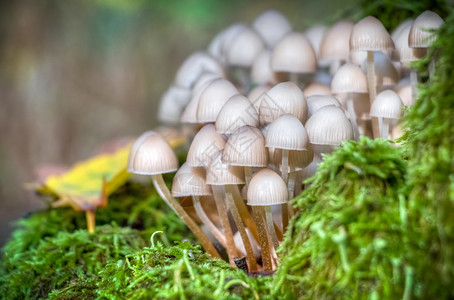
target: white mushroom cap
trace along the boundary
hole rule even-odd
[[[271,60],[271,67],[274,72],[308,73],[313,73],[316,71],[317,61],[315,53],[310,43],[302,33],[293,32],[284,37],[275,47],[272,53]]]
[[[257,33],[252,29],[247,27],[242,30],[231,40],[230,44],[226,45],[227,48],[226,55],[228,65],[234,66],[245,67],[251,67],[255,59],[265,46],[263,41]]]
[[[259,129],[251,126],[244,126],[239,128],[237,132],[231,135],[227,141],[226,145],[223,152],[222,161],[226,164],[231,165],[255,167],[264,167],[268,165],[268,152],[265,146],[265,138]]]
[[[394,91],[390,90],[385,90],[378,94],[375,100],[371,106],[370,116],[377,117],[392,119],[398,119],[401,117],[403,104],[400,98]]]
[[[218,155],[219,151],[223,150],[226,142],[224,137],[220,134],[215,131],[215,126],[211,124],[207,124],[196,134],[188,151],[187,158],[186,160],[188,165],[194,167],[207,167],[217,155]]]
[[[223,67],[221,63],[209,54],[205,52],[196,52],[187,58],[183,63],[179,69],[176,74],[175,81],[175,85],[189,89],[191,89],[194,84],[197,80],[202,74],[207,72],[216,74],[221,77],[225,77],[225,72]]]
[[[341,105],[339,101],[334,96],[318,95],[314,95],[307,98],[308,110],[309,119],[316,111],[317,111],[323,107],[329,105],[333,105],[337,107],[341,107]]]
[[[332,93],[336,94],[347,93],[368,93],[368,86],[367,77],[359,67],[353,64],[347,63],[338,69],[336,73],[333,78],[331,85],[331,89]]]
[[[270,65],[271,57],[271,51],[265,48],[255,59],[251,69],[251,78],[253,82],[260,84],[273,84],[277,82],[275,74],[271,69],[271,63]]]
[[[208,52],[219,60],[221,63],[226,64],[227,60],[226,59],[226,53],[228,46],[231,42],[234,37],[238,35],[238,33],[246,27],[246,25],[239,23],[235,23],[230,26],[224,30],[217,34],[208,47]]]
[[[313,145],[322,145],[339,146],[342,141],[354,139],[352,126],[349,120],[345,115],[341,108],[334,106],[325,106],[314,113],[307,122],[305,127],[309,137],[310,143]]]
[[[262,97],[259,110],[259,119],[261,124],[264,125],[268,124],[272,122],[282,115],[288,113],[292,114],[296,117],[303,123],[307,120],[307,104],[303,93],[299,87],[293,82],[283,82],[276,85],[267,92],[266,97]]]
[[[349,45],[350,35],[354,25],[348,21],[340,21],[333,26],[326,34],[321,44],[319,60],[326,60],[330,61],[335,60],[343,60],[348,61],[349,59],[350,46]]]
[[[380,51],[388,53],[394,48],[394,44],[389,34],[383,25],[379,20],[374,17],[368,16],[356,23],[353,28],[350,37],[350,51]]]
[[[220,77],[213,78],[211,73],[206,73],[201,76],[194,86],[191,99],[190,100],[183,112],[180,119],[182,123],[187,123],[191,124],[198,123],[197,116],[197,111],[199,103],[200,97],[203,92],[214,79],[218,79]]]
[[[252,178],[250,182],[247,194],[247,204],[251,206],[267,206],[286,203],[288,202],[288,194],[287,187],[280,175],[273,171],[269,169],[262,169],[254,176]]]
[[[414,21],[414,20],[410,18],[411,19],[407,19],[400,23],[391,33],[391,37],[393,40],[395,44],[399,35],[401,34],[402,30],[409,26],[411,27]],[[407,44],[408,46],[408,41]]]
[[[326,26],[322,25],[315,25],[303,32],[305,36],[312,46],[317,57],[319,58],[320,48],[323,40],[328,30]]]
[[[243,184],[245,183],[244,174],[244,168],[239,166],[230,166],[223,163],[221,159],[222,155],[222,151],[220,150],[212,162],[207,168],[206,183],[210,185],[230,185]]]
[[[275,10],[267,10],[257,17],[253,22],[252,26],[262,38],[266,42],[267,47],[272,48],[286,35],[292,31],[292,27],[285,16],[279,12]]]
[[[240,93],[233,84],[227,80],[222,78],[211,81],[201,94],[200,97],[197,109],[197,119],[198,123],[204,123],[215,122],[218,115],[224,104],[233,96]]]
[[[265,136],[266,140],[266,147],[270,147],[291,150],[307,150],[308,145],[309,141],[307,133],[302,123],[294,116],[290,114],[284,114],[277,119],[269,125]]]
[[[224,105],[219,113],[215,123],[216,129],[219,133],[226,134],[234,134],[241,127],[247,125],[258,127],[259,125],[258,114],[253,105],[246,97],[238,94],[231,97]]]
[[[425,11],[416,18],[411,29],[408,37],[408,41],[409,47],[414,48],[428,48],[437,37],[434,33],[429,30],[433,29],[437,29],[445,23],[442,18],[437,14],[431,11]]]
[[[153,131],[149,131],[142,134],[134,143],[129,156],[127,170],[131,173],[143,175],[153,175],[173,172],[178,169],[178,161],[172,149],[165,139],[163,138],[157,133]]]
[[[259,112],[259,110],[262,99],[267,97],[267,92],[269,91],[270,87],[266,85],[260,85],[256,87],[249,92],[248,97],[249,101],[253,104],[257,112]]]
[[[172,187],[172,194],[174,197],[197,196],[201,196],[212,195],[210,187],[206,184],[205,179],[205,169],[200,167],[191,167],[186,163],[184,163],[177,172],[174,177]]]
[[[326,85],[319,83],[311,83],[311,84],[307,86],[304,90],[304,94],[306,98],[307,97],[315,95],[332,95],[330,87]]]
[[[426,52],[426,48],[410,48],[408,44],[408,39],[410,31],[412,27],[413,22],[407,22],[405,27],[401,28],[400,33],[394,40],[395,46],[395,50],[393,53],[393,60],[398,61],[405,63],[408,62],[415,61],[425,56]]]

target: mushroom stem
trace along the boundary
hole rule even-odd
[[[200,242],[205,250],[212,256],[217,258],[221,258],[219,254],[213,245],[208,237],[199,227],[195,222],[186,212],[173,197],[163,179],[162,174],[154,174],[156,175],[151,175],[154,187],[158,193],[161,197],[173,210],[183,222],[194,234]]]
[[[370,101],[371,106],[375,100],[376,96],[375,76],[374,55],[374,51],[367,51],[367,74],[368,86]],[[372,121],[373,137],[375,138],[379,136],[378,122],[376,117],[371,117]]]
[[[234,257],[238,255],[238,253],[234,240],[232,231],[227,213],[228,211],[224,201],[224,194],[222,186],[217,186],[213,185],[212,188],[213,193],[218,212],[223,229],[225,237],[226,243],[226,249],[229,259],[230,265],[235,265],[234,261]]]
[[[380,137],[383,138],[388,139],[389,130],[390,120],[391,119],[380,117],[378,119],[379,123]]]
[[[245,67],[237,67],[236,70],[237,78],[243,90],[243,94],[248,94],[250,89],[251,82],[250,73],[250,69]]]
[[[247,234],[245,226],[236,205],[235,204],[234,197],[232,189],[232,185],[226,185],[226,201],[229,208],[236,224],[244,245],[246,252],[246,259],[248,263],[249,269],[251,271],[257,271],[257,265],[251,244]]]
[[[230,188],[232,192],[234,201],[241,217],[242,217],[245,224],[256,241],[260,240],[259,239],[258,231],[255,223],[243,199],[242,198],[241,193],[237,185],[233,185],[235,186],[230,186]]]
[[[252,167],[249,166],[245,166],[244,169],[246,185],[246,191],[249,185],[249,183],[252,177]]]
[[[412,97],[412,103],[414,103],[416,101],[418,90],[417,86],[418,82],[417,74],[414,68],[411,68],[410,71],[410,78]]]
[[[252,214],[256,224],[257,224],[260,239],[259,240],[261,249],[263,265],[264,271],[271,271],[272,269],[272,263],[271,259],[270,246],[268,242],[269,237],[268,236],[265,223],[263,219],[262,218],[262,213],[259,211],[263,208],[256,206],[252,206]]]
[[[95,211],[93,210],[86,210],[85,213],[86,213],[87,229],[89,233],[93,233],[94,232],[95,224]]]
[[[265,206],[265,218],[267,226],[268,232],[270,234],[274,249],[277,250],[279,246],[279,243],[274,226],[272,215],[271,206]]]
[[[287,149],[282,149],[282,176],[283,180],[288,187],[288,164],[289,150]],[[285,234],[285,229],[286,229],[288,225],[288,221],[289,217],[288,212],[289,208],[287,203],[283,203],[285,204],[282,204],[282,230]]]
[[[357,118],[356,113],[354,109],[354,105],[351,93],[349,93],[348,96],[347,104],[347,108],[352,126],[353,128],[354,135],[354,139],[357,140],[359,139],[359,133],[358,126],[356,120]]]
[[[203,223],[206,227],[211,233],[221,244],[223,246],[226,248],[226,243],[224,235],[221,232],[213,223],[206,214],[201,204],[199,196],[192,196],[195,210],[197,214]]]

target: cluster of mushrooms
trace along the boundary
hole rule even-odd
[[[178,70],[173,84],[162,97],[159,115],[161,121],[180,130],[189,136],[190,144],[185,163],[178,170],[178,161],[172,149],[163,137],[154,131],[149,131],[140,136],[133,145],[128,164],[128,172],[151,176],[154,186],[160,195],[195,235],[209,255],[220,258],[224,248],[231,264],[241,264],[237,257],[245,257],[248,271],[273,271],[278,263],[277,249],[282,241],[290,217],[295,213],[288,201],[304,189],[302,182],[315,173],[323,153],[330,153],[345,140],[356,139],[361,135],[394,139],[401,134],[397,121],[401,117],[403,107],[414,103],[417,93],[417,74],[407,64],[422,57],[435,37],[430,30],[438,28],[444,21],[432,11],[424,12],[414,20],[406,20],[390,34],[378,19],[369,16],[355,24],[348,21],[341,21],[331,27],[315,26],[302,33],[294,31],[286,18],[278,11],[270,10],[259,15],[250,27],[242,24],[234,24],[217,35],[206,50],[190,55]],[[162,174],[177,171],[170,191],[163,179]]]

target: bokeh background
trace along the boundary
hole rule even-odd
[[[235,22],[250,24],[264,10],[274,8],[285,14],[298,32],[314,24],[328,22],[347,9],[354,10],[359,0],[250,1],[238,0],[172,0],[79,0],[75,1],[47,0],[13,0],[0,2],[0,230],[0,246],[4,243],[11,229],[10,222],[30,212],[44,207],[44,203],[30,191],[24,190],[24,183],[36,180],[38,170],[43,170],[42,166],[68,166],[95,153],[101,144],[118,137],[138,135],[144,131],[157,126],[156,113],[160,96],[172,82],[179,64],[193,52],[205,48],[213,37],[220,31]]]

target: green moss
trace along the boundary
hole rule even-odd
[[[221,260],[211,258],[201,251],[200,247],[195,247],[186,242],[170,247],[164,247],[160,244],[142,250],[110,264],[99,274],[99,280],[96,284],[96,288],[92,281],[75,281],[63,289],[53,292],[50,298],[61,299],[78,299],[88,295],[102,299],[223,299],[269,299],[269,284],[272,278],[266,277],[252,278]],[[96,296],[90,293],[96,290]]]
[[[68,280],[93,276],[103,269],[108,262],[115,261],[142,248],[145,244],[138,231],[127,228],[105,225],[97,228],[94,234],[90,234],[85,230],[78,230],[72,233],[62,232],[53,237],[43,239],[36,247],[17,254],[6,252],[4,264],[6,272],[0,277],[0,294],[6,299],[17,299],[46,297],[48,293],[63,286]]]
[[[274,295],[283,295],[288,298],[305,297],[312,299],[324,298],[361,299],[378,296],[380,298],[403,298],[406,273],[405,242],[402,237],[406,230],[405,185],[406,164],[399,149],[383,139],[371,140],[363,136],[359,142],[349,141],[332,154],[325,157],[310,187],[294,200],[294,204],[299,208],[299,212],[292,220],[284,242],[281,248],[282,259],[276,275],[273,290]]]
[[[409,197],[410,202],[409,217],[411,224],[412,236],[416,239],[414,249],[419,251],[412,257],[415,267],[415,277],[422,283],[416,287],[416,296],[428,299],[454,297],[454,289],[452,285],[454,278],[454,127],[454,15],[452,12],[438,32],[438,39],[433,44],[426,58],[416,64],[421,74],[427,74],[427,67],[431,61],[435,61],[435,72],[433,77],[419,87],[419,99],[406,115],[405,124],[409,130],[406,136],[405,148],[409,159],[409,183],[411,190]],[[420,256],[426,259],[420,260]]]

